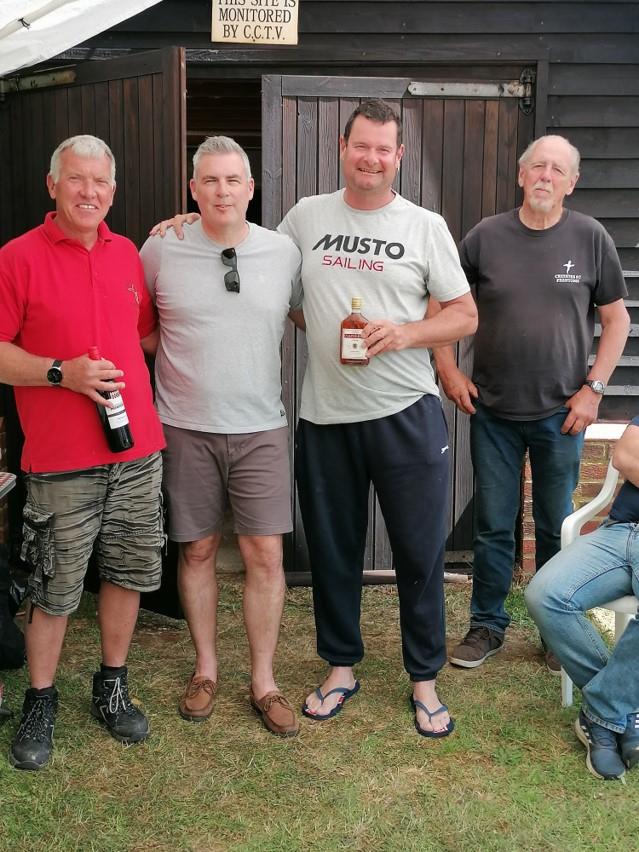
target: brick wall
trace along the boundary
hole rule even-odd
[[[616,441],[608,440],[585,442],[582,458],[579,482],[573,498],[575,508],[579,508],[596,496],[602,485]],[[519,581],[535,573],[535,563],[534,523],[532,517],[532,483],[528,458],[525,466],[522,552],[521,564],[517,565],[515,573]],[[588,532],[596,528],[607,513],[607,506],[597,517],[584,525],[582,532]]]

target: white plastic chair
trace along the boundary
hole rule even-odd
[[[619,474],[610,461],[605,479],[600,492],[588,503],[567,517],[562,524],[561,535],[561,545],[562,549],[576,539],[585,523],[594,517],[609,504],[613,497],[618,480]],[[601,608],[615,612],[615,641],[617,641],[625,629],[631,617],[637,614],[639,601],[635,596],[629,595],[601,604]],[[562,707],[572,706],[573,696],[573,683],[562,667],[561,674],[561,685]]]

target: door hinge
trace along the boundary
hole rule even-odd
[[[504,98],[518,98],[521,111],[525,114],[530,114],[534,107],[534,94],[535,72],[533,68],[525,68],[520,76],[519,80],[488,82],[427,81],[412,81],[408,86],[408,93],[419,97],[452,98],[470,99],[475,98],[487,99]]]

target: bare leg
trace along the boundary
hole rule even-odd
[[[246,570],[243,606],[245,623],[250,650],[253,694],[259,699],[276,688],[273,672],[273,661],[277,645],[284,602],[285,586],[282,558],[282,539],[280,535],[258,536],[241,535],[237,538]]]
[[[321,694],[326,696],[333,688],[344,687],[350,690],[355,686],[355,679],[352,667],[336,667],[330,667],[328,675],[320,687]],[[306,699],[305,703],[309,710],[318,713],[323,716],[327,714],[337,706],[343,696],[338,693],[330,696],[323,704],[314,690]]]
[[[216,554],[221,540],[221,532],[197,541],[181,543],[178,566],[178,589],[196,653],[195,674],[217,682],[218,672],[216,649],[216,634],[218,591],[215,567]]]
[[[138,616],[140,596],[139,592],[121,587],[108,582],[102,582],[99,593],[98,620],[101,637],[103,663],[107,666],[117,668],[125,665],[131,640]]]
[[[30,611],[30,623],[28,617],[25,629],[25,637],[27,657],[30,676],[31,686],[36,689],[43,689],[53,685],[62,647],[67,625],[68,617],[50,615],[36,607],[32,607]]]
[[[436,679],[416,682],[413,683],[413,695],[414,699],[421,701],[428,709],[431,713],[439,708],[442,703],[438,697],[436,690]],[[417,708],[417,719],[418,723],[423,729],[438,732],[443,730],[448,726],[450,719],[448,712],[441,713],[434,717],[432,721],[429,721],[428,717],[421,709]]]

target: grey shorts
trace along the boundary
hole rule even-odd
[[[164,425],[167,446],[164,458],[164,490],[168,508],[169,538],[179,542],[196,541],[222,531],[225,508],[230,504],[234,520],[234,531],[241,535],[274,535],[292,531],[291,502],[291,479],[288,448],[288,427],[243,434],[224,434],[195,431]]]
[[[31,566],[29,589],[33,605],[52,615],[65,616],[76,610],[79,604],[88,563],[95,543],[97,569],[101,580],[139,592],[153,591],[161,586],[161,550],[164,539],[161,497],[162,458],[159,452],[141,459],[62,473],[31,473],[26,476],[27,496],[24,513],[22,558]]]

